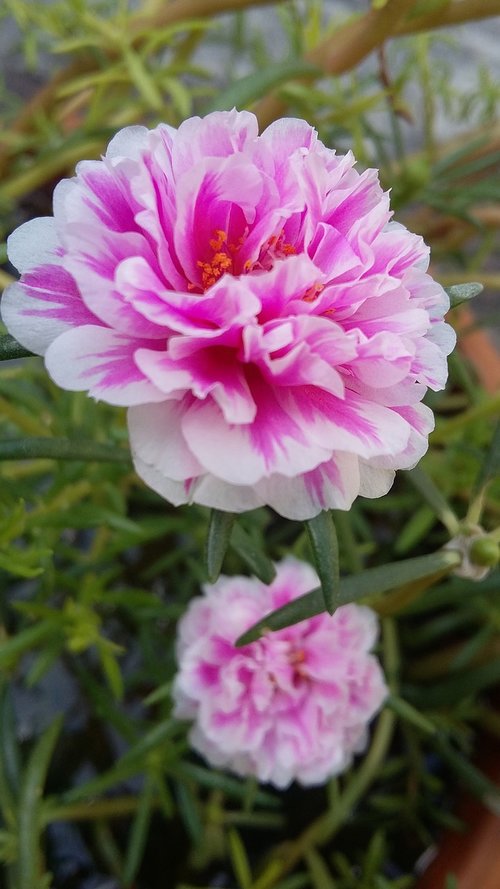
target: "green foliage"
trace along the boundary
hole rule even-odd
[[[303,62],[292,61],[269,66],[264,70],[240,79],[219,95],[209,106],[207,110],[223,110],[234,107],[241,108],[258,99],[263,94],[293,78],[302,76],[315,77],[321,74],[320,69]]]
[[[327,511],[323,511],[316,517],[306,522],[307,530],[313,556],[313,562],[316,568],[320,582],[324,608],[332,615],[340,603],[339,550],[336,530],[332,514]]]
[[[229,542],[234,522],[234,514],[220,511],[215,509],[211,511],[208,531],[206,549],[206,556],[207,572],[209,580],[213,583],[218,579],[224,558]]]
[[[453,552],[440,551],[434,554],[365,570],[362,574],[351,576],[341,580],[339,584],[338,603],[343,604],[361,599],[371,599],[379,594],[395,589],[404,590],[406,586],[417,581],[422,581],[428,586],[442,575],[450,572],[460,564],[460,558]],[[321,613],[325,610],[325,598],[323,588],[319,588],[293,600],[265,617],[251,628],[236,641],[241,646],[253,641],[259,637],[263,631],[280,629]]]
[[[471,547],[471,557],[494,567],[499,541],[499,434],[491,435],[491,422],[500,410],[499,397],[485,392],[464,359],[453,357],[448,391],[427,398],[438,419],[430,451],[417,470],[401,473],[392,492],[379,500],[358,500],[349,513],[326,514],[302,527],[262,510],[236,517],[195,507],[174,509],[141,484],[131,470],[123,413],[76,394],[55,390],[38,361],[6,335],[0,338],[0,676],[0,856],[8,889],[52,886],[46,828],[59,821],[83,825],[92,857],[124,886],[201,889],[221,873],[229,886],[250,889],[411,889],[415,861],[442,828],[460,827],[450,807],[457,782],[494,808],[499,790],[471,759],[478,733],[485,726],[500,735],[499,722],[489,709],[489,693],[500,682],[498,567],[481,583],[452,576],[460,557],[441,547],[470,524],[480,523],[488,534]],[[454,40],[431,32],[393,40],[368,67],[349,62],[341,78],[316,64],[318,44],[335,36],[343,21],[329,20],[322,2],[280,4],[275,13],[281,49],[269,45],[267,6],[256,16],[242,9],[220,21],[216,1],[207,15],[172,14],[179,4],[108,2],[6,0],[0,15],[16,19],[27,69],[37,71],[44,53],[64,72],[27,108],[1,84],[5,120],[0,137],[0,233],[3,240],[25,214],[49,213],[53,180],[70,172],[79,159],[98,156],[115,129],[133,122],[178,124],[187,115],[234,104],[258,108],[272,91],[284,104],[286,114],[306,116],[329,145],[353,150],[363,166],[377,165],[401,220],[425,234],[454,305],[477,296],[482,283],[500,284],[486,268],[498,242],[498,227],[487,213],[498,198],[498,85],[483,65],[465,93],[458,93],[440,49]],[[208,575],[252,573],[268,584],[274,576],[274,564],[288,552],[310,560],[311,546],[323,586],[265,619],[240,641],[241,645],[260,633],[350,601],[369,602],[384,619],[380,651],[392,691],[365,756],[323,790],[278,792],[206,767],[189,753],[186,725],[172,719],[170,690],[175,670],[175,623]],[[41,696],[56,676],[65,675],[75,689],[78,729],[62,698],[56,709],[65,712],[19,738],[12,701],[23,695]],[[468,118],[475,128],[458,144],[437,144],[435,123],[444,112],[453,120]],[[415,0],[407,21],[438,14],[450,4],[436,0]],[[158,834],[168,853],[168,874],[147,875]],[[383,10],[386,2],[372,2],[372,11]],[[417,120],[415,93],[424,119]]]

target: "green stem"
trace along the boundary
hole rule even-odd
[[[359,574],[363,569],[363,562],[353,530],[350,513],[340,510],[333,510],[332,512],[339,539],[340,549],[344,556],[350,573],[355,574]]]
[[[383,605],[386,599],[378,599],[381,594],[396,590],[398,595],[401,587],[406,587],[419,581],[428,580],[421,589],[426,589],[429,583],[453,571],[461,562],[462,557],[458,552],[449,550],[440,550],[435,553],[365,570],[361,573],[340,579],[340,605],[369,597],[371,603],[376,596],[374,607],[379,611],[379,603]],[[235,644],[239,647],[249,644],[259,638],[263,632],[279,630],[324,612],[324,601],[321,588],[317,588],[289,602],[275,611],[270,613],[251,627],[237,639]]]
[[[325,607],[329,614],[333,614],[339,604],[340,590],[339,565],[339,551],[336,530],[333,517],[330,511],[322,511],[315,517],[305,522],[313,555],[313,560],[320,580],[324,603]]]
[[[407,477],[414,486],[427,502],[445,527],[451,536],[455,536],[458,532],[460,524],[458,519],[444,497],[441,491],[430,476],[419,466],[407,472]]]
[[[72,460],[129,463],[130,458],[129,453],[123,449],[107,444],[91,441],[82,441],[62,438],[35,437],[23,439],[6,439],[0,440],[0,460],[27,460],[45,458],[60,460]]]
[[[480,524],[481,517],[485,504],[487,490],[486,485],[470,503],[466,517],[466,523],[470,523],[476,525]]]
[[[434,432],[432,436],[433,443],[447,443],[450,435],[475,422],[489,417],[496,414],[500,409],[500,394],[498,394],[479,405],[474,407],[455,418],[446,421],[442,421]]]
[[[377,777],[390,745],[396,720],[395,714],[387,707],[380,716],[369,751],[358,769],[352,776],[343,793],[337,798],[336,805],[314,821],[303,833],[293,845],[283,847],[287,854],[274,860],[274,866],[264,873],[254,884],[251,889],[270,889],[303,858],[318,846],[330,841],[349,817],[354,807]],[[390,619],[383,622],[383,638],[384,666],[394,694],[398,691],[399,649],[395,623]]]
[[[167,4],[158,4],[159,9],[150,15],[140,14],[132,20],[131,29],[133,33],[132,46],[140,45],[144,34],[149,34],[155,31],[172,25],[180,21],[218,15],[245,9],[250,6],[257,6],[272,5],[277,0],[174,0]]]
[[[481,391],[478,387],[467,365],[463,360],[458,352],[454,352],[448,357],[450,373],[457,383],[469,397],[473,405],[477,405],[478,401],[481,397]]]
[[[411,16],[398,23],[395,31],[395,35],[406,34],[413,34],[423,31],[427,31],[434,28],[447,27],[481,19],[500,15],[500,0],[459,0],[461,1],[448,3],[445,7],[434,12],[426,13],[415,17]]]
[[[380,716],[369,751],[358,769],[352,776],[341,796],[335,795],[335,803],[326,813],[315,820],[292,845],[283,847],[283,857],[276,857],[271,865],[253,885],[251,889],[270,889],[303,858],[308,856],[316,847],[330,841],[349,817],[354,807],[377,777],[381,766],[387,754],[391,742],[396,720],[395,713],[386,707]],[[400,657],[396,625],[392,619],[386,619],[383,623],[383,634],[382,641],[385,670],[392,693],[398,694]]]
[[[331,839],[347,818],[358,801],[377,777],[379,769],[385,758],[390,744],[395,723],[395,716],[391,711],[385,710],[380,717],[369,752],[361,765],[353,777],[341,798],[339,807],[336,811],[327,813],[308,829],[305,839],[304,848],[317,845]]]
[[[55,631],[54,624],[44,621],[28,628],[16,634],[9,637],[0,643],[0,670],[4,671],[9,669],[25,652],[39,645],[54,636]]]
[[[50,760],[62,726],[62,718],[57,718],[39,739],[32,752],[24,773],[20,791],[18,817],[18,889],[34,889],[43,874],[43,859],[41,847],[41,833],[43,829],[43,822],[41,816],[41,798]]]
[[[365,57],[391,37],[398,25],[405,22],[415,0],[389,0],[382,9],[373,9],[348,21],[306,54],[305,60],[317,66],[329,75],[340,75],[356,67]],[[262,128],[281,115],[287,106],[279,96],[271,94],[258,101],[254,109]]]
[[[382,629],[383,637],[382,637],[384,656],[384,664],[387,681],[393,693],[397,693],[398,680],[400,664],[399,645],[395,621],[391,617],[386,617],[382,623]]]
[[[143,790],[137,802],[137,812],[128,837],[127,852],[121,876],[124,886],[131,886],[143,859],[154,804],[155,788],[155,779],[150,773],[146,778]]]
[[[64,805],[48,805],[43,815],[45,825],[56,821],[92,821],[100,819],[104,820],[125,817],[135,812],[138,806],[138,797],[131,796],[116,797],[111,799],[91,800],[87,802]]]
[[[0,361],[33,356],[34,353],[26,349],[11,336],[9,335],[0,336]]]
[[[286,822],[285,816],[278,813],[255,813],[237,812],[231,811],[223,814],[222,819],[225,825],[262,828],[267,827],[271,829],[278,829],[283,827]]]
[[[121,850],[119,848],[109,825],[105,820],[97,820],[93,826],[94,840],[99,856],[102,860],[110,875],[120,880],[124,864]]]
[[[428,161],[431,163],[435,160],[435,141],[434,134],[435,104],[434,85],[432,80],[429,56],[429,36],[426,34],[420,34],[415,39],[416,52],[420,78],[420,84],[422,92],[423,106],[423,117],[425,146],[425,150]]]
[[[229,543],[230,538],[235,519],[235,515],[233,513],[212,509],[210,517],[205,552],[205,561],[207,573],[210,582],[213,583],[218,579]]]

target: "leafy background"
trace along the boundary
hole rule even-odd
[[[456,532],[457,522],[481,520],[494,545],[500,516],[499,433],[492,433],[500,405],[493,363],[485,374],[457,352],[451,358],[448,390],[427,398],[438,419],[430,450],[417,471],[401,473],[391,493],[379,501],[358,500],[349,513],[335,513],[342,576],[382,615],[381,657],[391,684],[391,700],[374,727],[370,748],[348,773],[319,789],[278,792],[210,769],[188,749],[185,726],[170,719],[175,623],[208,575],[204,554],[210,517],[202,507],[174,509],[142,485],[131,470],[123,412],[54,388],[36,357],[3,362],[0,373],[0,689],[0,885],[9,889],[152,889],[222,887],[230,889],[405,889],[417,885],[418,860],[446,828],[461,829],[453,808],[459,784],[496,809],[499,790],[477,762],[483,744],[499,736],[500,616],[498,568],[480,583],[455,577],[433,554]],[[0,137],[0,240],[27,218],[51,213],[51,189],[82,158],[98,157],[117,128],[133,122],[178,124],[186,115],[235,106],[255,109],[262,126],[283,113],[305,117],[328,145],[353,149],[362,166],[378,166],[400,220],[422,233],[433,248],[433,271],[446,286],[477,279],[489,288],[485,322],[494,324],[500,277],[495,268],[500,218],[500,86],[481,63],[470,83],[458,90],[453,73],[461,58],[453,27],[500,14],[496,0],[376,0],[351,14],[336,4],[234,0],[181,0],[130,7],[126,2],[4,0],[2,24],[17,23],[24,70],[41,85],[24,100],[5,83],[0,87],[4,124]],[[269,573],[269,561],[290,552],[309,560],[313,555],[305,528],[259,509],[240,518],[233,528],[223,567],[225,573]],[[460,306],[449,316],[461,329],[478,323]],[[3,243],[0,285],[12,279]],[[443,116],[459,125],[460,134],[448,140]],[[423,557],[419,578],[406,560]],[[4,358],[17,352],[4,340]]]

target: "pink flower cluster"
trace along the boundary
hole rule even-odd
[[[264,635],[260,640],[238,649],[233,645],[238,636],[271,611],[317,586],[319,580],[311,567],[290,557],[277,566],[277,577],[270,587],[247,577],[222,577],[215,585],[204,587],[204,597],[193,600],[179,625],[177,653],[180,668],[174,684],[175,717],[194,721],[190,736],[191,743],[212,765],[229,768],[240,775],[251,775],[284,789],[295,779],[304,785],[318,784],[348,768],[354,754],[363,751],[368,740],[367,726],[388,694],[379,662],[370,652],[377,638],[377,616],[369,608],[352,604],[340,607],[332,616],[324,613],[282,630]]]
[[[391,487],[395,469],[412,467],[426,450],[434,415],[420,402],[428,387],[442,389],[447,375],[446,356],[455,344],[452,330],[442,321],[449,304],[443,289],[426,274],[429,251],[421,239],[390,219],[389,196],[381,190],[375,170],[355,171],[353,154],[338,156],[319,141],[315,130],[302,120],[280,119],[259,136],[254,115],[233,110],[187,120],[176,130],[164,124],[151,131],[139,125],[121,130],[112,140],[102,160],[80,162],[74,179],[61,181],[54,192],[54,216],[25,223],[9,239],[9,258],[23,275],[4,295],[1,314],[8,329],[24,346],[44,356],[50,376],[64,389],[82,390],[111,404],[128,406],[131,443],[136,470],[146,483],[174,504],[194,502],[229,511],[244,511],[267,503],[283,516],[305,520],[328,508],[348,509],[358,494],[377,498]]]

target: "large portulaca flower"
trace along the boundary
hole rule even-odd
[[[358,494],[375,498],[390,489],[395,469],[412,467],[425,452],[434,417],[421,400],[427,388],[442,389],[447,375],[446,356],[454,345],[453,331],[442,321],[449,304],[443,289],[426,274],[429,252],[422,239],[391,220],[388,195],[381,190],[375,170],[356,172],[352,153],[339,157],[319,141],[315,130],[302,120],[280,119],[259,136],[254,115],[233,110],[187,120],[176,130],[164,124],[151,131],[138,125],[121,130],[111,142],[103,160],[79,163],[75,178],[60,182],[54,193],[54,218],[39,218],[20,227],[9,239],[9,258],[23,275],[5,294],[1,310],[7,328],[24,346],[44,356],[49,375],[64,389],[88,391],[93,397],[128,407],[131,444],[136,470],[146,483],[174,504],[193,502],[237,512],[268,504],[287,518],[306,519],[327,508],[348,509]]]
[[[176,718],[191,720],[190,742],[212,765],[226,767],[241,775],[251,775],[282,788],[297,780],[304,785],[320,784],[349,767],[354,754],[364,751],[368,738],[368,726],[389,693],[377,658],[371,653],[378,636],[378,619],[372,609],[352,603],[338,608],[333,615],[321,614],[279,631],[266,634],[257,641],[238,649],[233,645],[236,638],[265,615],[318,585],[318,578],[311,566],[289,557],[276,566],[278,575],[270,586],[248,577],[220,577],[216,584],[204,586],[204,596],[194,598],[179,623],[177,645],[178,671],[173,687]]]

